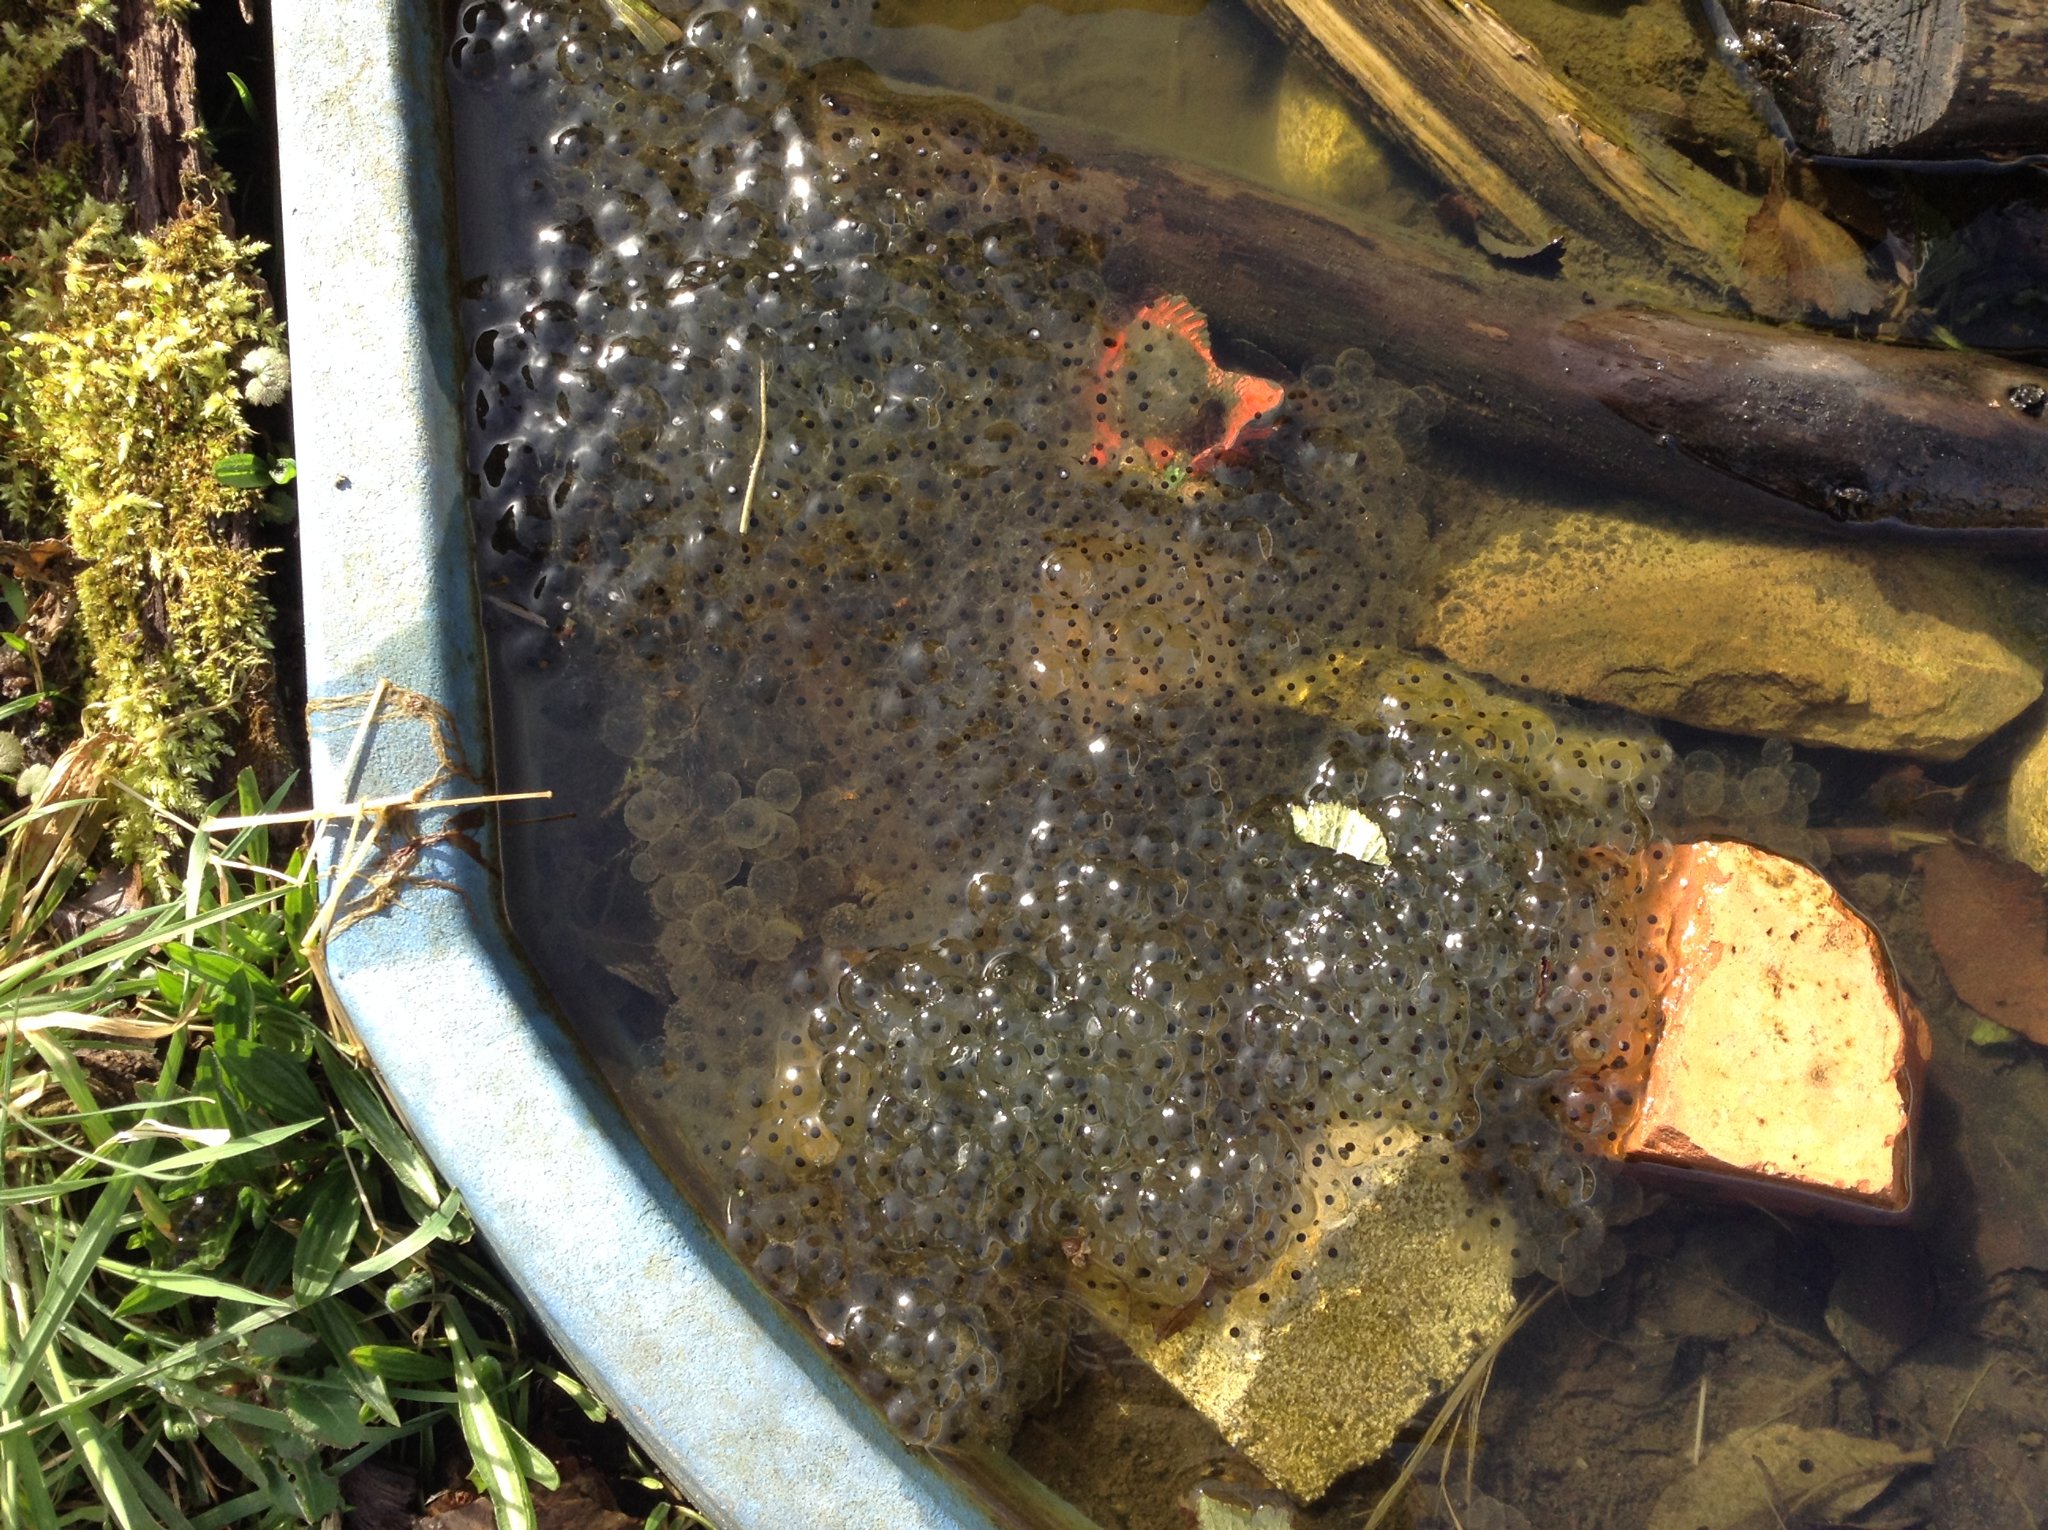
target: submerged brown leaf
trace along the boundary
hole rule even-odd
[[[1848,232],[1814,208],[1775,189],[1749,221],[1739,257],[1745,274],[1744,295],[1759,312],[1786,318],[1804,317],[1809,312],[1834,319],[1869,314],[1884,306],[1884,290],[1869,276],[1862,248]]]
[[[533,1488],[534,1522],[538,1530],[633,1530],[641,1522],[617,1510],[609,1484],[602,1474],[578,1461],[563,1461],[560,1484],[556,1489]],[[424,1530],[494,1530],[498,1520],[490,1497],[466,1493],[441,1494],[428,1502],[426,1514],[416,1523]]]
[[[1931,1463],[1931,1451],[1908,1452],[1890,1443],[1829,1430],[1771,1424],[1733,1432],[1711,1448],[1697,1467],[1675,1481],[1660,1497],[1647,1530],[1782,1530],[1786,1525],[1826,1523],[1849,1518],[1874,1500],[1903,1470]]]
[[[1921,853],[1924,919],[1944,972],[1959,997],[1979,1014],[2048,1046],[2048,885],[2031,869],[1975,845],[1947,843]]]

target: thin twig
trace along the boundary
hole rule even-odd
[[[340,779],[343,794],[353,794],[357,775],[364,757],[375,721],[390,687],[388,679],[380,677],[374,686],[358,724],[348,753],[343,762]]]
[[[744,494],[738,530],[741,537],[747,534],[768,442],[767,371],[767,364],[764,357],[757,368],[759,433],[757,443]]]
[[[375,817],[398,809],[413,808],[427,811],[510,802],[552,800],[552,790],[532,791],[423,799],[411,794],[338,804],[334,807],[284,811],[271,814],[242,815],[204,819],[199,827],[206,832]]]
[[[1766,1503],[1779,1530],[1790,1530],[1779,1506],[1780,1495],[1771,1472],[1760,1456],[1752,1454],[1750,1458],[1765,1487]]]
[[[1703,1451],[1708,1381],[1708,1375],[1703,1370],[1700,1380],[1696,1412],[1695,1427],[1691,1456],[1691,1465],[1696,1468],[1700,1465]]]
[[[1510,1340],[1561,1288],[1551,1284],[1541,1294],[1524,1300],[1448,1394],[1393,1482],[1381,1495],[1361,1530],[1377,1530],[1389,1517],[1414,1478],[1423,1459],[1450,1425],[1454,1429],[1474,1394],[1490,1376],[1492,1364]]]

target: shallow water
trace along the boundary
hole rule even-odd
[[[1451,1497],[1464,1523],[1639,1526],[1702,1446],[1777,1421],[1916,1451],[1867,1523],[2007,1524],[2001,1504],[2048,1502],[2035,1429],[2048,1429],[2037,1131],[2048,1083],[2027,1045],[1983,1050],[1930,953],[1906,857],[1833,854],[1832,828],[1865,826],[1890,761],[1594,712],[1457,673],[1411,647],[1441,564],[1475,524],[1509,530],[1600,492],[1444,449],[1429,432],[1441,408],[1352,351],[1283,365],[1214,336],[1129,272],[1024,129],[822,71],[851,54],[910,87],[962,90],[1320,200],[1373,227],[1439,239],[1421,176],[1347,128],[1328,152],[1329,100],[1236,6],[1009,8],[981,27],[935,6],[836,5],[705,12],[667,55],[646,55],[592,3],[465,6],[452,50],[479,543],[492,635],[501,786],[553,788],[557,815],[507,829],[507,900],[541,972],[676,1177],[908,1438],[945,1450],[998,1443],[1106,1525],[1178,1524],[1190,1490],[1260,1478],[1110,1332],[1158,1333],[1269,1272],[1315,1221],[1301,1188],[1323,1152],[1370,1144],[1447,1163],[1473,1229],[1506,1221],[1526,1290],[1565,1283],[1500,1358]],[[1938,1031],[1918,1226],[1856,1230],[1642,1196],[1600,1153],[1639,1085],[1645,1045],[1633,850],[1707,828],[1819,861],[1879,924]],[[1361,809],[1388,842],[1370,861],[1302,842],[1292,806]],[[1390,1475],[1383,1466],[1347,1478],[1302,1524],[1355,1525]],[[1996,743],[1931,777],[1974,811],[2011,752]],[[1918,1344],[1879,1366],[1844,1309]],[[1362,676],[1338,702],[1302,702],[1336,669]]]

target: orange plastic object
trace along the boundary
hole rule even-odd
[[[1211,472],[1228,454],[1271,432],[1270,416],[1286,397],[1281,384],[1251,374],[1228,372],[1216,364],[1206,319],[1184,296],[1165,295],[1141,307],[1126,327],[1109,338],[1097,367],[1098,401],[1095,444],[1089,460],[1098,466],[1112,463],[1129,437],[1123,398],[1124,376],[1134,337],[1152,334],[1163,344],[1185,346],[1199,374],[1199,389],[1220,412],[1220,419],[1203,425],[1196,417],[1204,411],[1190,408],[1187,420],[1154,419],[1153,429],[1139,438],[1139,449],[1152,467],[1163,471],[1185,456],[1187,471],[1199,475]],[[1206,429],[1213,433],[1205,440],[1187,441],[1182,436]]]
[[[1930,1041],[1925,1023],[1897,981],[1876,934],[1816,871],[1744,843],[1709,841],[1673,846],[1648,897],[1644,923],[1661,958],[1661,1024],[1640,1109],[1620,1141],[1626,1161],[1754,1199],[1882,1219],[1905,1214],[1912,1197],[1911,1123]]]

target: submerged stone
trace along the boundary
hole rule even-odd
[[[1420,640],[1465,666],[1540,689],[1731,732],[1940,760],[1955,759],[2015,717],[2042,692],[2041,662],[2001,620],[1995,591],[1980,568],[1938,550],[1809,541],[1771,532],[1709,533],[1625,514],[1519,511],[1511,528],[1479,534],[1441,568],[1434,604],[1421,621]]]
[[[1275,104],[1274,151],[1280,181],[1287,189],[1310,196],[1353,205],[1368,203],[1391,188],[1394,173],[1388,151],[1325,75],[1301,59],[1291,58],[1281,79]]]
[[[2005,835],[2008,854],[2039,872],[2048,876],[2048,724],[2039,729],[2012,766],[2007,802]]]
[[[1379,1134],[1336,1134],[1314,1154],[1300,1194],[1321,1209],[1298,1242],[1256,1281],[1161,1322],[1132,1310],[1120,1284],[1078,1270],[1075,1280],[1092,1312],[1196,1407],[1275,1484],[1303,1501],[1320,1497],[1337,1477],[1384,1454],[1409,1419],[1503,1333],[1514,1310],[1512,1228],[1474,1203],[1450,1156],[1403,1127]]]

